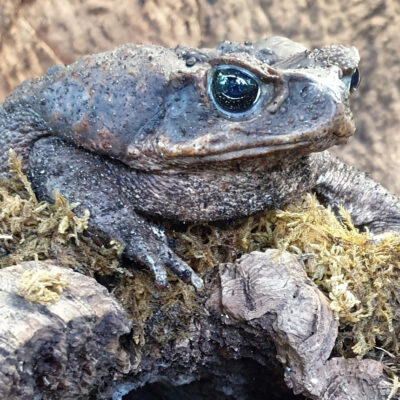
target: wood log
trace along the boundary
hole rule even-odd
[[[1,400],[36,399],[88,399],[91,392],[103,387],[103,380],[111,381],[120,373],[129,370],[129,359],[119,343],[120,336],[130,332],[130,323],[123,309],[107,291],[93,279],[55,265],[50,262],[27,262],[0,270],[0,396]],[[30,270],[58,273],[67,283],[58,301],[52,304],[31,303],[18,295],[17,284],[23,273]]]
[[[110,399],[111,392],[113,399],[144,399],[143,385],[156,383],[165,398],[203,399],[211,396],[215,399],[295,399],[293,392],[315,400],[388,399],[393,387],[383,372],[382,364],[373,360],[344,359],[331,356],[337,333],[337,323],[326,299],[305,274],[303,265],[294,255],[269,249],[266,253],[254,252],[243,257],[235,263],[222,265],[206,283],[201,312],[195,314],[181,334],[161,347],[150,341],[143,345],[134,343],[135,332],[130,330],[130,323],[125,312],[105,289],[94,280],[49,263],[26,263],[0,270],[0,399]],[[18,280],[26,269],[43,269],[59,272],[68,283],[55,303],[46,305],[31,303],[18,295]],[[285,388],[284,381],[291,390]]]
[[[293,254],[271,250],[264,253],[256,252],[244,257],[235,264],[229,264],[221,268],[222,308],[237,321],[245,322],[271,338],[276,345],[278,358],[285,367],[285,382],[296,393],[301,393],[311,399],[337,400],[374,399],[387,399],[391,389],[390,383],[384,377],[382,364],[373,360],[361,360],[338,358],[330,358],[337,334],[338,325],[329,307],[328,301],[306,275],[304,267]]]

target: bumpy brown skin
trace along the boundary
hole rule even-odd
[[[178,275],[200,289],[202,282],[189,267],[171,251],[161,228],[149,222],[144,215],[149,215],[183,221],[205,221],[229,219],[248,215],[264,209],[280,207],[312,189],[331,204],[344,204],[358,223],[376,230],[399,229],[400,209],[397,200],[376,183],[330,157],[326,152],[313,154],[345,141],[354,133],[354,126],[349,104],[349,77],[359,61],[357,50],[338,45],[311,51],[287,39],[275,37],[252,44],[221,43],[216,49],[166,49],[161,47],[125,45],[110,52],[85,57],[68,67],[53,67],[43,78],[25,82],[11,94],[0,108],[0,144],[2,173],[7,173],[7,149],[14,148],[23,160],[39,198],[48,199],[55,187],[71,201],[80,202],[80,210],[90,209],[92,225],[109,236],[124,241],[126,255],[143,263],[155,272],[157,284],[166,284],[166,266]],[[262,94],[256,108],[238,119],[221,113],[210,98],[207,87],[211,68],[216,65],[235,65],[252,72],[262,84]]]

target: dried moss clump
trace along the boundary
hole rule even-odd
[[[388,234],[375,238],[367,232],[361,232],[353,226],[350,216],[341,208],[338,216],[318,203],[314,197],[308,195],[301,203],[289,206],[280,211],[270,211],[229,224],[191,225],[183,232],[170,231],[170,235],[175,238],[178,254],[206,279],[210,270],[221,262],[233,262],[244,253],[267,248],[276,248],[296,253],[304,262],[308,274],[331,301],[331,307],[340,322],[340,330],[336,347],[337,352],[347,357],[364,356],[382,360],[397,373],[400,354],[397,339],[400,328],[399,296],[400,290],[400,236]],[[152,276],[146,272],[132,272],[120,266],[119,259],[122,249],[118,243],[98,240],[85,234],[89,214],[78,217],[73,212],[75,205],[68,203],[60,194],[55,194],[55,203],[38,202],[26,178],[22,173],[20,161],[12,154],[11,165],[14,177],[0,183],[0,268],[27,260],[57,258],[61,264],[103,281],[110,278],[114,284],[108,286],[131,315],[134,326],[134,342],[142,348],[149,339],[162,344],[185,335],[200,309],[198,297],[191,287],[170,276],[170,287],[162,292],[154,287]]]
[[[60,272],[41,270],[27,270],[22,274],[17,283],[17,288],[18,294],[26,300],[31,302],[35,302],[46,305],[48,304],[55,303],[59,298],[59,296],[68,282],[64,279],[62,277]]]
[[[73,211],[77,204],[69,204],[67,200],[57,192],[54,193],[54,204],[46,202],[38,202],[27,179],[21,169],[21,164],[14,152],[10,152],[10,170],[13,174],[12,178],[0,180],[0,268],[36,259],[43,260],[51,258],[56,259],[63,265],[90,276],[97,274],[109,274],[118,269],[119,265],[117,258],[121,251],[121,246],[117,244],[100,243],[96,244],[90,237],[85,236],[84,232],[88,225],[89,215],[87,210],[82,217],[76,216]]]
[[[349,214],[342,208],[337,216],[328,208],[323,207],[313,196],[309,195],[301,203],[288,206],[284,210],[268,212],[243,220],[234,226],[190,226],[183,235],[175,234],[178,241],[178,253],[197,269],[203,270],[208,267],[217,265],[221,262],[232,262],[242,254],[254,250],[261,250],[271,247],[289,251],[298,255],[304,262],[308,275],[328,297],[332,308],[340,322],[340,330],[336,346],[338,352],[346,357],[367,356],[377,359],[382,359],[396,371],[399,354],[398,343],[396,338],[400,330],[399,294],[400,290],[400,237],[394,234],[386,234],[376,239],[367,231],[362,233],[353,225]]]

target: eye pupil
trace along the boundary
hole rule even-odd
[[[356,67],[353,72],[351,78],[350,86],[350,90],[352,91],[358,88],[360,81],[360,75],[359,68]]]
[[[249,74],[237,68],[231,67],[220,67],[216,69],[212,78],[211,89],[213,97],[216,103],[222,110],[234,113],[242,113],[251,109],[258,99],[259,95],[259,86],[256,80]]]

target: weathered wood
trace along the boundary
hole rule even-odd
[[[209,315],[188,328],[185,339],[180,340],[161,350],[159,360],[142,360],[136,371],[146,366],[147,375],[135,375],[135,369],[131,373],[131,388],[139,387],[147,382],[161,381],[176,385],[202,378],[207,380],[207,387],[218,393],[229,387],[234,399],[255,399],[249,390],[253,389],[254,383],[264,385],[264,398],[273,399],[293,398],[280,386],[281,396],[277,393],[277,383],[282,377],[278,372],[273,375],[272,370],[284,371],[285,382],[297,394],[301,393],[309,398],[317,400],[331,400],[386,399],[391,391],[391,385],[383,374],[382,364],[373,360],[348,360],[341,358],[330,358],[337,334],[338,324],[329,306],[328,301],[306,275],[302,263],[292,254],[271,250],[264,253],[255,252],[245,256],[235,263],[222,265],[215,283],[209,290],[209,295],[206,305]],[[265,380],[270,380],[269,384],[261,383],[258,376],[260,369],[265,375]],[[259,369],[246,362],[250,359],[254,360]],[[276,364],[276,358],[284,365]]]
[[[316,400],[386,399],[391,391],[391,383],[384,377],[381,363],[371,360],[329,358],[337,335],[337,323],[326,299],[306,275],[302,265],[293,254],[270,250],[264,253],[255,252],[243,257],[234,264],[221,265],[213,279],[207,280],[204,309],[193,318],[182,334],[161,347],[150,342],[143,346],[134,344],[132,332],[121,341],[121,336],[129,332],[130,326],[125,313],[108,292],[92,279],[47,263],[26,263],[0,270],[0,399],[109,399],[113,390],[115,399],[120,399],[127,392],[153,382],[167,383],[172,387],[202,380],[207,382],[207,391],[221,394],[214,399],[225,399],[227,394],[237,399],[263,398],[263,392],[268,399],[293,398],[282,385],[283,381],[295,392]],[[17,295],[17,281],[23,272],[31,267],[59,271],[68,283],[57,302],[49,305],[30,303]],[[194,392],[202,388],[199,384],[192,394],[194,399],[203,398]],[[264,385],[271,388],[266,395]]]
[[[273,340],[277,349],[277,357],[285,367],[285,381],[296,393],[300,393],[312,399],[325,400],[387,399],[392,387],[384,377],[382,364],[373,360],[361,360],[338,358],[329,358],[333,348],[337,334],[338,325],[329,307],[328,301],[307,276],[302,265],[293,254],[270,250],[264,253],[256,252],[244,257],[235,264],[229,264],[221,268],[222,297],[221,302],[224,310],[232,317],[258,329],[257,335],[263,332]]]
[[[119,343],[119,338],[130,331],[130,324],[122,308],[105,289],[93,279],[49,263],[37,262],[28,262],[0,270],[0,396],[1,400],[36,399],[84,399],[105,381],[111,381],[115,375],[128,368],[128,361]],[[38,269],[59,272],[68,283],[58,301],[53,304],[44,305],[37,303],[30,303],[17,294],[17,283],[23,272],[30,269]]]

